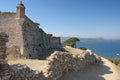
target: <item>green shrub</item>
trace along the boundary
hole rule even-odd
[[[79,49],[83,50],[87,50],[87,48],[83,47],[79,47]]]
[[[120,67],[120,64],[117,65]]]
[[[79,41],[81,41],[76,37],[72,37],[66,40],[61,44],[64,46],[70,46],[76,48],[76,42]]]
[[[64,46],[69,46],[74,47],[74,44],[70,42],[65,42],[61,44]]]
[[[120,58],[108,58],[108,60],[109,60],[113,63],[120,66]]]

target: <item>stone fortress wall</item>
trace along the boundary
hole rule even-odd
[[[50,54],[52,52],[57,49],[57,50],[61,50],[62,48],[60,42],[60,37],[55,37],[50,34],[45,33],[40,27],[39,29],[39,25],[28,18],[25,14],[25,7],[22,3],[21,1],[17,6],[16,9],[16,13],[10,12],[0,12],[0,32],[5,32],[9,37],[9,42],[7,44],[8,49],[7,53],[10,54],[12,50],[13,52],[14,50],[14,53],[16,48],[16,53],[13,54],[18,54],[23,56],[27,58],[38,58],[38,59],[45,56]]]
[[[56,51],[47,58],[48,63],[47,64],[43,69],[43,70],[39,72],[40,71],[35,71],[30,69],[30,68],[25,65],[16,64],[14,65],[8,65],[6,59],[5,60],[6,56],[6,45],[5,45],[8,40],[8,36],[4,33],[0,33],[0,80],[62,80],[63,76],[68,73],[72,71],[76,71],[81,70],[81,69],[90,65],[97,64],[100,60],[100,58],[92,52],[90,51],[85,50],[84,52],[79,55],[71,54],[68,52],[66,52]]]
[[[40,71],[39,73],[36,71],[34,71],[29,68],[25,65],[15,64],[17,65],[8,65],[6,58],[7,54],[6,56],[6,52],[7,46],[6,48],[6,43],[8,40],[8,36],[3,32],[1,33],[0,34],[0,80],[27,80],[25,79],[30,80],[45,80],[43,75]]]
[[[48,34],[44,32],[41,28],[39,28],[37,24],[28,19],[27,18],[22,27],[23,34],[24,46],[26,50],[25,51],[30,54],[25,56],[31,57],[30,56],[33,58],[39,58],[39,56],[43,56],[49,54],[49,52],[53,52],[57,47],[57,50],[61,50],[62,48],[60,41],[60,37],[56,37],[51,34]],[[41,54],[36,54],[35,56],[35,53],[39,53]]]
[[[5,32],[8,36],[9,34],[9,42],[7,43],[7,47],[10,48],[14,45],[19,46],[22,50],[23,44],[23,39],[22,30],[21,26],[20,26],[18,21],[16,20],[15,19],[15,13],[5,12],[0,12],[0,32]]]

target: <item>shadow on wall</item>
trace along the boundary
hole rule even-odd
[[[113,72],[109,70],[111,69],[107,66],[105,66],[102,62],[101,64],[95,65],[90,65],[85,68],[82,68],[80,71],[76,72],[72,72],[68,74],[65,74],[62,78],[62,80],[105,80],[102,76],[102,75],[114,73]]]
[[[39,54],[39,56],[42,56],[38,59],[42,60],[46,60],[46,58],[50,56],[50,55],[56,51],[60,51],[67,52],[61,45],[59,48],[49,48],[47,52],[45,53],[47,54]]]

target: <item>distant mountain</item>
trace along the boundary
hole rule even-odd
[[[105,39],[101,38],[80,38],[81,41],[105,41]]]
[[[77,37],[81,40],[80,41],[84,42],[88,41],[86,42],[91,41],[96,41],[100,42],[107,41],[120,41],[119,39],[114,40],[116,39],[110,39],[98,38],[81,38]],[[71,37],[61,37],[61,42],[63,42]]]

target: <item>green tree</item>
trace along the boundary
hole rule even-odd
[[[76,47],[76,42],[81,40],[76,37],[72,37],[63,42],[63,45],[66,46],[66,45],[69,46],[77,48]]]

